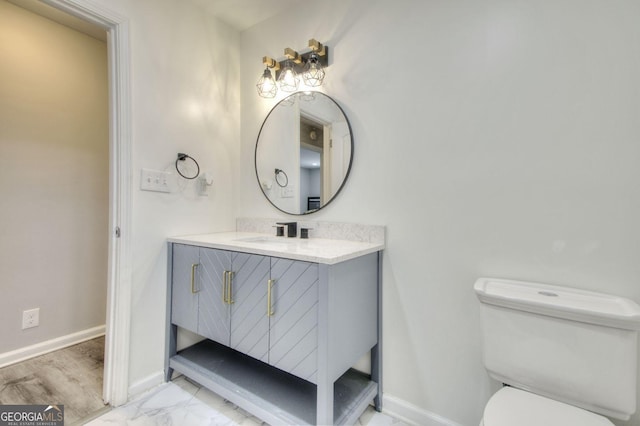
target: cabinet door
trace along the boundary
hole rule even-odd
[[[232,252],[232,267],[233,271],[232,288],[233,303],[231,307],[231,348],[235,349],[259,360],[267,362],[269,346],[268,342],[269,332],[269,323],[267,315],[267,299],[266,299],[270,265],[270,258],[264,256]]]
[[[202,282],[198,307],[198,334],[202,336],[228,346],[230,333],[230,316],[229,305],[226,301],[224,291],[226,284],[226,273],[231,270],[231,257],[230,252],[216,249],[200,248],[200,277]]]
[[[171,318],[172,323],[189,330],[197,333],[198,315],[198,291],[200,287],[199,272],[199,248],[193,246],[174,244],[173,250]]]
[[[270,318],[270,333],[269,364],[316,384],[317,367],[318,325],[318,290],[319,272],[318,265],[314,263],[275,258],[271,258],[271,277],[274,282],[272,290],[272,298],[273,314]]]

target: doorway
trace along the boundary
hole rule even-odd
[[[70,15],[86,23],[99,26],[107,34],[109,119],[108,130],[109,147],[108,198],[108,217],[107,221],[108,247],[105,359],[103,401],[117,407],[127,401],[128,380],[131,264],[130,233],[131,214],[130,209],[130,125],[129,90],[128,23],[127,19],[113,12],[79,0],[50,0],[38,1],[14,0],[16,4],[23,3],[38,8],[47,7],[54,12]]]

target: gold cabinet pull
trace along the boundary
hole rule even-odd
[[[194,294],[200,291],[195,288],[195,284],[196,278],[195,280],[196,270],[199,265],[199,264],[196,263],[191,265],[191,276],[190,280],[191,288],[191,293]]]
[[[271,279],[268,280],[267,302],[267,316],[270,317],[274,315],[274,312],[272,308],[272,288],[275,283],[275,280]]]
[[[233,304],[234,302],[232,299],[232,283],[234,272],[225,270],[223,273],[223,277],[222,284],[223,285],[222,292],[222,296],[224,304]]]
[[[233,271],[228,271],[227,274],[228,279],[227,292],[228,292],[227,297],[227,302],[228,304],[232,304],[234,303],[233,298],[232,286],[234,273]]]
[[[227,295],[228,275],[228,271],[225,270],[223,273],[222,280],[222,298],[224,303],[226,304],[227,302]]]

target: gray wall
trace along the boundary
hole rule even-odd
[[[0,210],[0,313],[0,354],[71,334],[104,325],[107,288],[109,160],[107,57],[106,43],[34,14],[5,1],[0,1],[0,54],[2,64],[0,74],[0,192],[2,203]],[[22,330],[22,311],[40,307],[40,327]]]

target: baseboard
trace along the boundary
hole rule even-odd
[[[0,368],[13,364],[51,352],[58,350],[101,336],[105,334],[105,325],[95,327],[56,338],[22,348],[0,354]]]
[[[423,409],[406,401],[391,395],[383,393],[383,412],[404,422],[412,425],[423,426],[461,426],[460,424],[436,414]]]
[[[130,400],[134,397],[164,382],[164,371],[159,371],[135,382],[129,386],[128,393],[128,399]]]

